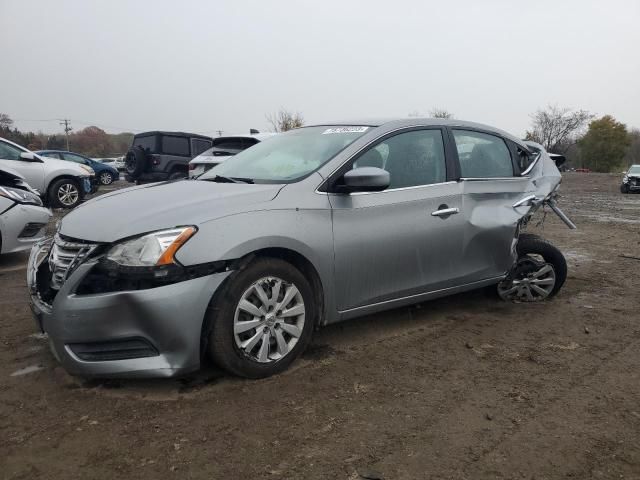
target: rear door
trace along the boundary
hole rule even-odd
[[[452,128],[451,133],[459,160],[463,198],[463,214],[466,224],[463,237],[461,261],[465,269],[464,283],[493,278],[501,276],[511,267],[513,259],[512,249],[517,226],[521,214],[514,209],[512,205],[522,198],[529,179],[518,175],[518,165],[504,138],[493,133],[463,128]]]
[[[464,217],[459,214],[462,207],[461,183],[447,180],[445,130],[437,127],[407,130],[384,137],[342,168],[347,170],[354,167],[373,166],[385,169],[390,173],[391,185],[383,192],[374,192],[330,195],[333,217],[335,261],[335,279],[338,307],[341,311],[427,292],[456,285],[461,272],[459,262],[462,251],[462,235],[465,225]],[[439,214],[448,209],[448,214]]]

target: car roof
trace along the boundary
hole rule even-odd
[[[485,124],[455,119],[429,118],[411,118],[390,118],[366,119],[332,122],[319,123],[311,125],[305,125],[305,127],[318,126],[359,126],[384,127],[388,129],[409,127],[416,126],[438,126],[457,127],[475,129],[495,133],[510,140],[526,149],[526,145],[524,141],[505,131]]]
[[[134,137],[138,137],[156,135],[168,135],[177,136],[190,137],[204,139],[209,140],[213,140],[213,138],[205,135],[198,134],[185,132],[173,131],[149,131],[135,134]]]

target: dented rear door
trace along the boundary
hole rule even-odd
[[[525,177],[517,176],[516,164],[504,139],[493,133],[473,130],[451,128],[452,134],[456,147],[460,167],[462,190],[462,211],[466,224],[463,232],[461,261],[464,266],[465,275],[462,283],[468,283],[502,276],[510,269],[515,258],[514,243],[518,223],[523,214],[512,206],[526,195],[529,179]]]

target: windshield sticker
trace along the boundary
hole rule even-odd
[[[352,133],[362,133],[366,131],[370,127],[362,126],[355,127],[353,126],[349,126],[345,127],[335,127],[326,129],[322,134],[331,134]]]

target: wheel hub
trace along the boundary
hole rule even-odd
[[[509,277],[498,285],[498,295],[505,300],[519,301],[524,302],[532,302],[544,300],[550,295],[555,285],[556,280],[555,271],[551,264],[543,261],[539,261],[530,257],[524,257],[519,260]]]
[[[301,294],[295,285],[277,277],[264,277],[253,283],[242,295],[237,305],[234,320],[234,334],[236,347],[245,355],[252,360],[261,363],[269,363],[278,361],[285,356],[294,348],[303,332],[306,311],[304,301]]]

